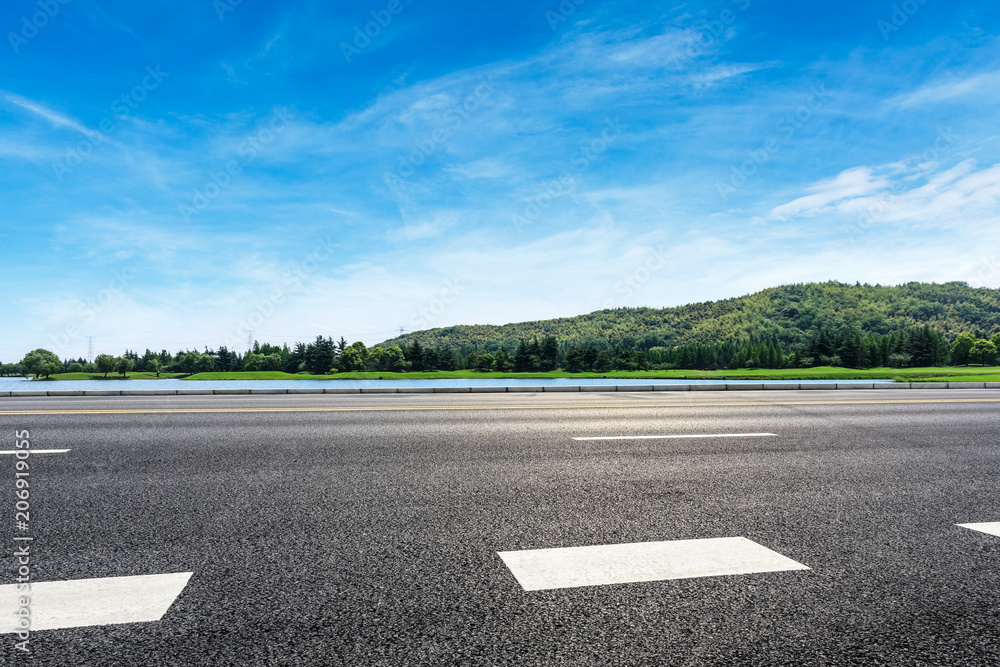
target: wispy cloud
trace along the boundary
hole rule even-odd
[[[875,176],[873,168],[868,167],[857,167],[843,172],[832,179],[815,184],[807,188],[808,194],[771,209],[771,217],[782,219],[794,216],[810,216],[828,210],[835,205],[871,194],[887,187],[889,182],[884,178]]]
[[[800,219],[823,215],[834,216],[850,221],[870,211],[880,224],[901,225],[909,228],[950,226],[959,224],[968,228],[1000,221],[1000,165],[980,166],[971,158],[945,170],[899,172],[897,164],[881,168],[860,167],[846,171],[831,180],[821,182],[807,188],[812,193],[771,209],[771,219]]]
[[[912,108],[948,102],[953,103],[958,103],[971,97],[981,98],[985,96],[995,97],[1000,87],[1000,71],[980,72],[964,77],[951,76],[928,83],[914,90],[888,100],[889,105],[904,108]]]
[[[120,304],[89,325],[102,341],[133,346],[216,345],[251,315],[275,307],[256,327],[260,339],[336,334],[378,343],[439,293],[445,280],[459,280],[463,292],[433,324],[506,322],[588,312],[606,304],[664,306],[728,296],[784,282],[832,279],[898,282],[913,279],[949,279],[977,262],[982,248],[999,247],[1000,145],[994,141],[1000,46],[958,25],[982,16],[930,4],[886,46],[869,24],[831,21],[813,41],[815,15],[727,1],[679,10],[668,2],[583,3],[555,33],[534,4],[441,8],[412,3],[356,62],[346,64],[329,35],[348,35],[372,10],[316,2],[283,6],[241,4],[220,23],[209,5],[164,14],[137,3],[110,15],[71,8],[18,56],[19,73],[0,94],[0,166],[4,174],[2,273],[9,319],[27,324],[5,334],[0,354],[5,360],[39,345],[65,319],[44,314],[55,302],[69,311],[91,301],[111,268],[141,266]],[[114,91],[130,91],[149,51],[171,63],[170,89],[113,118],[115,130],[107,143],[93,140]],[[84,141],[94,144],[85,161],[60,182],[50,166]],[[878,208],[865,230],[872,242],[846,248],[841,227]],[[302,289],[284,291],[278,303],[262,304],[303,261],[312,266]],[[735,166],[753,177],[724,203],[715,184]],[[209,202],[187,223],[177,211],[198,192]],[[281,106],[296,111],[279,133],[267,128],[270,117]],[[820,110],[805,104],[815,86],[825,86],[832,100]],[[528,227],[511,224],[529,206],[538,207]],[[319,241],[331,245],[322,262],[308,259]],[[939,131],[963,137],[938,151]],[[624,129],[606,136],[609,121]],[[627,282],[646,274],[638,290]]]
[[[8,103],[29,112],[36,117],[46,120],[54,126],[67,128],[75,131],[89,138],[95,139],[99,138],[99,134],[87,128],[77,120],[53,110],[38,102],[33,101],[12,93],[6,92],[2,94]]]
[[[432,221],[425,221],[408,224],[398,230],[398,235],[403,239],[409,241],[420,239],[434,238],[442,234],[455,225],[457,221],[454,219],[445,219],[439,218]],[[394,237],[397,232],[394,231],[389,234]]]

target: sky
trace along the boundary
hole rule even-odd
[[[7,0],[0,11],[0,362],[12,363],[39,346],[67,358],[132,350],[245,348],[248,337],[281,345],[328,335],[375,344],[398,333],[459,324],[501,324],[637,306],[664,307],[733,297],[784,284],[828,280],[876,284],[961,280],[977,287],[1000,288],[1000,7],[995,3],[931,0],[819,3],[743,0],[682,3],[578,0],[477,3],[428,0],[285,1],[193,0],[184,3],[77,0]]]

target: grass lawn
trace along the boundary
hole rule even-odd
[[[203,372],[187,376],[182,379],[191,380],[329,380],[341,378],[343,376],[334,374],[328,375],[292,374],[280,371],[238,371],[234,372]]]
[[[996,367],[983,367],[960,367],[960,370],[967,372],[950,375],[937,375],[912,379],[913,382],[936,382],[953,381],[976,382],[1000,382],[1000,368]]]
[[[380,379],[393,380],[404,379],[535,378],[572,378],[577,379],[600,378],[655,379],[712,379],[725,380],[748,379],[773,380],[804,380],[823,379],[830,380],[897,379],[905,381],[1000,381],[1000,367],[962,366],[895,369],[885,368],[859,370],[836,367],[818,367],[807,369],[778,369],[706,371],[677,370],[665,371],[611,371],[603,373],[569,373],[562,371],[523,373],[476,372],[471,370],[397,373],[391,372],[355,372],[330,375],[290,374],[278,371],[215,373],[200,373],[184,378],[190,380],[257,380],[280,379],[304,380],[327,379]]]
[[[184,377],[184,373],[161,373],[159,378],[157,378],[155,373],[149,372],[133,372],[129,371],[127,378],[123,378],[120,374],[111,372],[106,379],[103,374],[82,372],[54,374],[47,378],[42,378],[36,381],[59,380],[100,380],[143,379],[168,379]]]
[[[603,373],[568,373],[564,371],[521,373],[480,372],[471,370],[422,372],[357,372],[326,375],[292,374],[279,371],[209,372],[186,376],[180,373],[162,373],[159,379],[178,378],[189,380],[337,380],[360,379],[376,380],[423,379],[518,378],[522,379],[545,378],[570,378],[584,380],[589,378],[658,379],[775,380],[838,380],[893,379],[901,381],[937,382],[956,381],[985,382],[1000,382],[1000,367],[962,366],[956,367],[850,369],[835,367],[816,367],[808,369],[776,369],[703,371],[681,370],[657,371],[610,371]],[[50,376],[49,380],[104,380],[103,375],[87,373],[62,373]],[[127,379],[157,379],[155,373],[130,372]],[[120,375],[110,373],[106,379],[122,379]]]

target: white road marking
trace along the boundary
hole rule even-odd
[[[806,566],[743,537],[704,539],[497,552],[525,591],[613,584],[793,570],[809,570]]]
[[[671,439],[694,438],[722,438],[745,437],[769,437],[778,435],[773,433],[744,433],[740,434],[694,434],[662,435],[611,436],[597,437],[574,437],[573,440],[583,441],[600,440],[620,440],[643,439]]]
[[[19,631],[17,613],[26,607],[30,612],[30,631],[129,623],[159,621],[186,586],[193,572],[32,583],[29,591],[17,591],[18,584],[0,585],[0,635]],[[26,605],[21,604],[23,598],[28,601]]]
[[[37,454],[59,454],[71,451],[70,449],[51,449],[47,450],[41,449],[25,449],[23,450],[6,450],[0,451],[0,455],[14,455],[20,452],[27,452],[32,455]]]
[[[987,522],[984,523],[955,524],[959,526],[996,536],[1000,536],[1000,522]]]

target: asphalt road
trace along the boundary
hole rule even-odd
[[[492,395],[292,396],[0,399],[0,450],[13,448],[15,430],[29,429],[33,449],[70,448],[68,454],[31,457],[32,575],[37,582],[193,571],[189,584],[159,622],[33,631],[30,659],[14,649],[14,635],[0,635],[0,658],[8,665],[416,665],[420,664],[521,665],[1000,665],[1000,538],[955,525],[1000,520],[1000,391],[914,390]],[[811,568],[804,570],[525,592],[498,556],[498,551],[743,536]],[[0,495],[1,585],[14,582],[14,456],[0,457]],[[774,432],[775,437],[576,441],[573,437]]]

